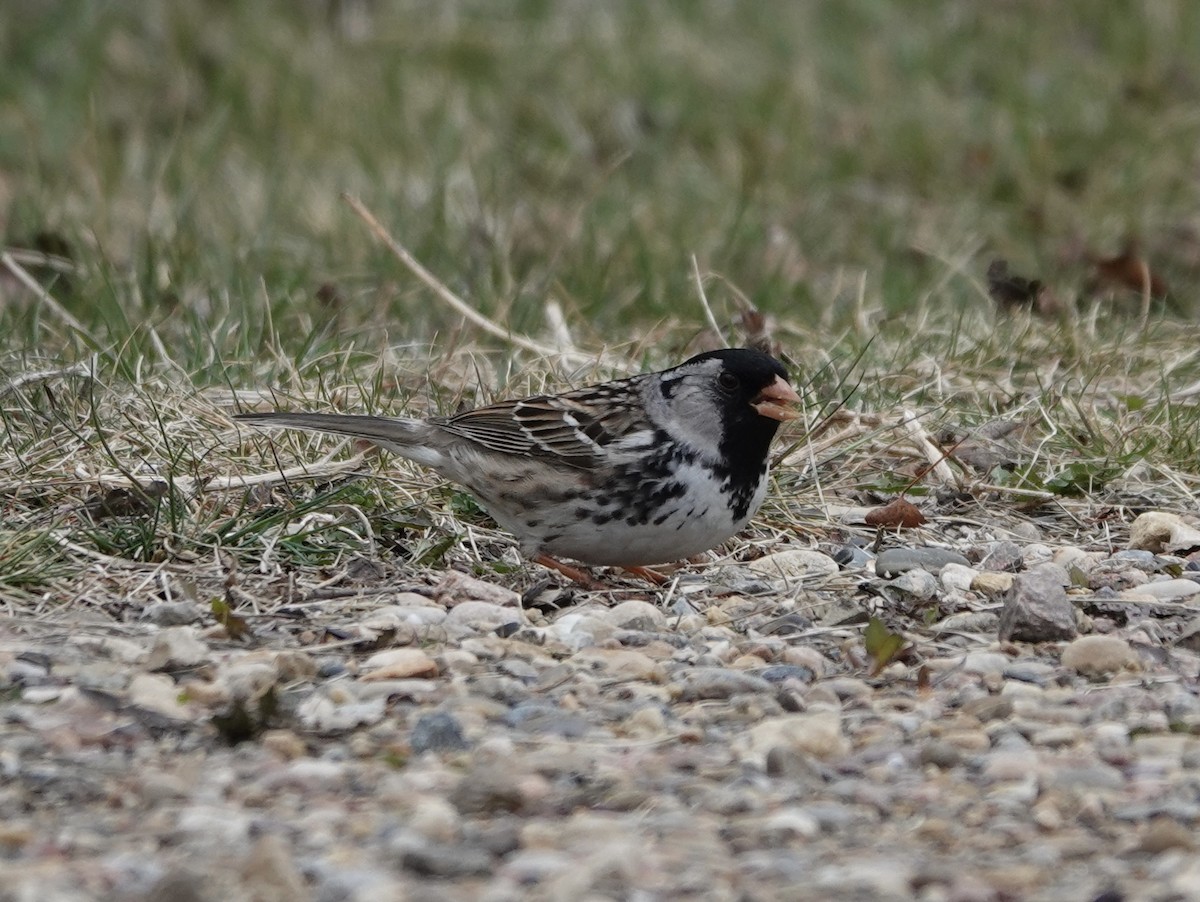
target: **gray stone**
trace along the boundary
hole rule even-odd
[[[902,548],[886,549],[878,554],[875,564],[876,574],[884,578],[893,577],[912,569],[922,569],[931,573],[936,573],[947,564],[953,563],[969,567],[970,562],[962,554],[948,549],[928,547],[926,548]]]
[[[1063,568],[1053,564],[1042,564],[1027,573],[1018,574],[1014,580],[1013,590],[1006,599],[1000,616],[999,637],[1005,641],[1037,642],[1056,641],[1074,638],[1077,633],[1075,610],[1064,589],[1070,580]]]
[[[915,599],[924,600],[934,597],[938,593],[939,586],[938,579],[924,569],[915,568],[902,573],[888,584],[889,587]]]
[[[748,565],[750,570],[762,576],[787,580],[820,579],[834,575],[839,571],[838,563],[831,557],[821,552],[809,549],[796,548],[773,553],[757,559]]]
[[[1138,664],[1138,656],[1129,643],[1125,640],[1115,636],[1091,635],[1076,639],[1063,649],[1062,658],[1063,665],[1089,677],[1107,676],[1123,669],[1135,669]]]
[[[409,740],[412,751],[417,754],[427,751],[450,751],[466,749],[469,745],[458,719],[448,712],[433,712],[420,716],[412,728]]]
[[[979,564],[979,570],[1014,572],[1019,571],[1023,565],[1021,549],[1016,543],[1009,541],[1001,541],[993,544]]]
[[[697,667],[689,670],[680,687],[679,696],[683,701],[694,701],[708,699],[726,699],[738,694],[768,694],[774,691],[773,685],[761,677],[742,672],[715,667]]]
[[[1182,578],[1156,581],[1146,583],[1134,590],[1139,595],[1149,596],[1159,600],[1172,600],[1188,598],[1195,595],[1200,594],[1200,582]]]

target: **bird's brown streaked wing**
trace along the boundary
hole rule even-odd
[[[528,455],[557,460],[570,466],[590,468],[599,464],[598,451],[644,425],[644,417],[638,413],[636,394],[629,394],[629,403],[619,403],[626,392],[584,389],[557,396],[541,396],[479,408],[436,422],[444,429],[495,451]]]

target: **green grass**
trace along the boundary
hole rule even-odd
[[[362,2],[146,4],[18,0],[0,21],[0,237],[5,248],[68,258],[57,268],[20,256],[60,307],[40,303],[8,273],[0,271],[0,516],[30,531],[0,534],[0,586],[47,582],[86,564],[53,536],[112,559],[142,562],[211,557],[229,544],[249,557],[284,552],[299,566],[330,566],[399,528],[386,517],[428,506],[437,515],[398,544],[413,561],[463,533],[459,515],[428,478],[312,488],[302,480],[269,499],[200,491],[207,480],[269,470],[321,457],[332,445],[292,437],[271,445],[234,432],[225,417],[241,391],[268,390],[294,406],[439,410],[620,370],[556,367],[464,325],[379,244],[340,198],[353,193],[449,288],[506,329],[545,340],[547,299],[560,301],[574,342],[587,353],[616,346],[632,368],[663,364],[688,352],[706,325],[690,265],[696,257],[715,316],[730,337],[738,297],[763,310],[810,392],[814,410],[922,411],[929,432],[1010,416],[1028,419],[1013,481],[1043,490],[1073,465],[1089,499],[1133,479],[1181,505],[1197,487],[1198,401],[1178,391],[1200,379],[1190,331],[1200,307],[1200,184],[1194,165],[1200,138],[1200,7],[1186,2],[870,2]],[[911,482],[891,419],[819,458],[826,470],[781,473],[783,488],[846,490]],[[995,256],[1044,281],[1073,310],[1060,320],[996,317],[983,274]],[[1135,293],[1093,288],[1090,255],[1114,255],[1129,235],[1172,291],[1143,327]],[[112,488],[99,475],[165,481],[139,514],[89,520],[87,500]],[[17,385],[24,373],[95,362],[95,381],[64,374]],[[301,522],[305,512],[333,509],[333,520]]]

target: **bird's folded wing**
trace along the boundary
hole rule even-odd
[[[475,409],[438,422],[444,429],[498,452],[529,455],[556,460],[569,466],[595,468],[606,457],[600,453],[644,427],[644,414],[639,414],[632,397],[626,402],[614,393],[584,389],[558,396],[542,396]]]

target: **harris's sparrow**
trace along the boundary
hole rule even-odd
[[[786,405],[799,400],[780,361],[750,349],[729,349],[700,354],[675,367],[567,392],[498,403],[450,416],[421,419],[295,412],[240,414],[235,419],[257,426],[293,428],[346,435],[371,441],[468,488],[501,526],[519,539],[523,553],[535,559],[567,557],[587,564],[633,567],[679,560],[715,547],[741,530],[761,505],[766,491],[769,447],[781,421],[798,415]]]

